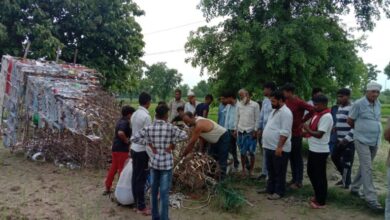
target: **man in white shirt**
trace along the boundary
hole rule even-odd
[[[285,98],[282,92],[278,91],[272,93],[270,97],[273,110],[270,114],[266,125],[263,131],[263,147],[265,150],[268,173],[268,177],[267,186],[265,190],[258,191],[258,193],[269,193],[268,199],[273,200],[277,200],[284,196],[286,185],[286,177],[289,154],[291,151],[291,141],[293,117],[291,110],[285,105]]]
[[[269,82],[263,85],[263,93],[264,97],[261,108],[259,122],[259,142],[260,146],[262,144],[262,140],[261,139],[262,133],[267,123],[269,116],[273,109],[272,106],[270,99],[271,94],[275,91],[276,91],[276,84],[273,82]],[[266,159],[266,154],[264,149],[263,148],[262,169],[261,174],[258,178],[258,180],[266,179],[268,175]]]
[[[314,106],[316,113],[311,120],[310,124],[304,124],[304,129],[307,134],[309,146],[309,150],[307,166],[307,172],[314,190],[315,195],[310,201],[310,206],[315,209],[320,209],[325,207],[327,194],[327,185],[326,166],[327,158],[329,154],[329,143],[331,132],[333,128],[333,120],[330,109],[328,107],[327,109],[328,99],[325,95],[319,95],[313,98]]]
[[[189,91],[188,94],[188,102],[186,102],[184,108],[184,112],[190,112],[194,114],[195,114],[196,108],[199,103],[200,102],[196,101],[195,93],[191,91]]]
[[[169,119],[167,120],[171,121],[176,117],[178,116],[177,108],[179,107],[183,107],[184,109],[185,102],[181,99],[182,95],[182,91],[180,89],[176,89],[175,92],[175,98],[170,101],[168,105],[169,109]]]
[[[142,144],[132,143],[131,148],[131,155],[133,163],[132,187],[135,204],[137,209],[137,213],[145,215],[150,215],[152,211],[148,208],[146,208],[145,201],[145,182],[146,184],[149,157],[146,151],[147,146]],[[143,91],[139,96],[139,107],[135,113],[134,112],[131,119],[132,137],[133,139],[137,133],[147,126],[151,125],[152,121],[148,109],[151,104],[151,96]]]
[[[258,103],[251,100],[248,90],[242,89],[239,92],[240,99],[240,103],[238,103],[236,113],[236,122],[235,126],[236,128],[237,142],[240,149],[243,177],[247,176],[246,175],[246,165],[247,156],[248,152],[250,156],[250,163],[249,176],[252,175],[255,162],[255,156],[257,141],[259,120],[260,112],[260,108]]]

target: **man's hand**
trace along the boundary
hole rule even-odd
[[[153,154],[157,154],[157,152],[156,147],[155,149],[151,143],[147,145],[151,148],[151,149],[153,153]]]
[[[237,134],[238,134],[236,130],[233,132],[233,136],[236,138],[237,138]]]
[[[275,156],[280,157],[282,157],[283,152],[283,148],[281,147],[277,147],[275,151]]]
[[[165,150],[165,152],[171,154],[174,149],[175,149],[175,145],[173,144],[169,144],[168,148]]]
[[[349,142],[345,139],[344,139],[338,143],[342,146],[346,146]]]
[[[310,126],[307,124],[305,123],[303,124],[303,128],[305,131],[309,131],[310,130]]]
[[[252,133],[252,137],[253,139],[257,139],[258,135],[258,132],[257,131],[253,131]]]
[[[263,130],[259,130],[258,133],[258,138],[261,138],[263,133]]]

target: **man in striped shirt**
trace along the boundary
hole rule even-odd
[[[351,183],[351,171],[353,163],[355,150],[353,139],[353,130],[347,122],[348,116],[352,106],[350,100],[351,91],[346,88],[342,88],[337,92],[337,96],[338,110],[336,116],[336,124],[335,128],[337,137],[337,143],[332,153],[332,159],[337,169],[340,173],[342,175],[342,179],[338,182],[336,184],[348,189]]]

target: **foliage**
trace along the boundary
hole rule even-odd
[[[77,62],[98,69],[104,76],[103,85],[109,89],[123,91],[129,89],[135,81],[141,77],[143,64],[139,59],[143,54],[144,43],[140,25],[135,21],[135,17],[143,15],[143,11],[131,0],[59,0],[47,1],[23,0],[9,1],[0,1],[0,54],[9,54],[15,56],[22,56],[27,41],[31,42],[29,58],[41,58],[51,60],[55,60],[57,48],[62,50],[61,59],[68,62],[73,62],[76,49],[78,49]]]
[[[381,102],[381,103],[386,104],[390,104],[390,90],[388,89],[382,92],[381,93],[379,97],[379,98]]]
[[[160,62],[147,67],[145,74],[145,79],[142,80],[141,84],[141,90],[146,91],[150,93],[154,99],[158,97],[161,100],[167,101],[168,96],[172,94],[175,88],[179,85],[182,80],[182,74],[178,73],[177,69],[171,69],[166,66],[166,63]]]
[[[203,80],[202,80],[191,90],[195,93],[196,97],[203,98],[208,94],[210,93],[210,87],[207,81]]]
[[[186,60],[194,66],[200,66],[203,74],[205,68],[213,79],[213,87],[218,92],[228,89],[238,90],[239,88],[244,87],[253,92],[258,88],[260,83],[272,80],[281,85],[287,82],[294,82],[297,86],[302,95],[308,95],[312,87],[324,87],[326,92],[334,91],[339,87],[348,85],[353,89],[360,90],[360,83],[368,74],[362,59],[357,56],[357,48],[363,45],[360,39],[354,39],[341,27],[339,16],[348,12],[350,7],[354,7],[355,15],[362,30],[372,30],[374,26],[374,20],[379,17],[380,11],[383,10],[388,13],[389,0],[383,1],[362,1],[354,2],[342,0],[312,1],[275,0],[271,1],[259,0],[245,0],[241,1],[229,0],[222,1],[202,0],[199,6],[208,20],[220,17],[226,18],[217,25],[200,27],[196,32],[192,32],[185,47],[193,56]]]
[[[366,72],[365,70],[364,74],[362,78],[361,85],[361,91],[363,94],[366,89],[366,86],[369,82],[378,80],[377,79],[377,77],[380,72],[381,71],[376,68],[378,68],[377,65],[374,65],[369,63],[365,65]]]
[[[384,74],[387,75],[388,79],[390,79],[390,61],[385,68],[384,70]]]
[[[182,93],[183,98],[184,97],[187,96],[187,95],[190,90],[190,88],[188,84],[183,84],[179,86],[178,85],[178,89],[180,89]]]

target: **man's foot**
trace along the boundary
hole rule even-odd
[[[259,189],[255,191],[259,194],[270,194],[266,188],[262,188],[264,189]]]
[[[365,198],[364,194],[359,191],[351,190],[350,193],[352,195],[358,197],[362,199],[366,199]]]
[[[384,208],[377,202],[368,202],[367,204],[370,209],[374,211],[380,212],[384,211]]]
[[[289,188],[293,190],[296,190],[302,188],[302,184],[298,183],[294,183],[290,185]]]
[[[310,198],[309,201],[312,202],[317,202],[316,198],[314,196]]]
[[[149,208],[145,208],[141,210],[139,209],[137,209],[136,213],[139,214],[141,214],[145,216],[150,216],[151,214],[151,210]]]
[[[273,194],[268,196],[267,199],[270,200],[278,200],[282,198],[281,196],[276,193]]]
[[[110,190],[105,190],[102,194],[103,196],[107,196],[112,194],[112,191]]]
[[[267,176],[265,174],[261,174],[258,178],[257,176],[257,180],[259,181],[266,180]]]
[[[317,202],[315,201],[311,201],[310,203],[310,207],[314,209],[323,209],[327,207],[325,205],[321,205]]]

